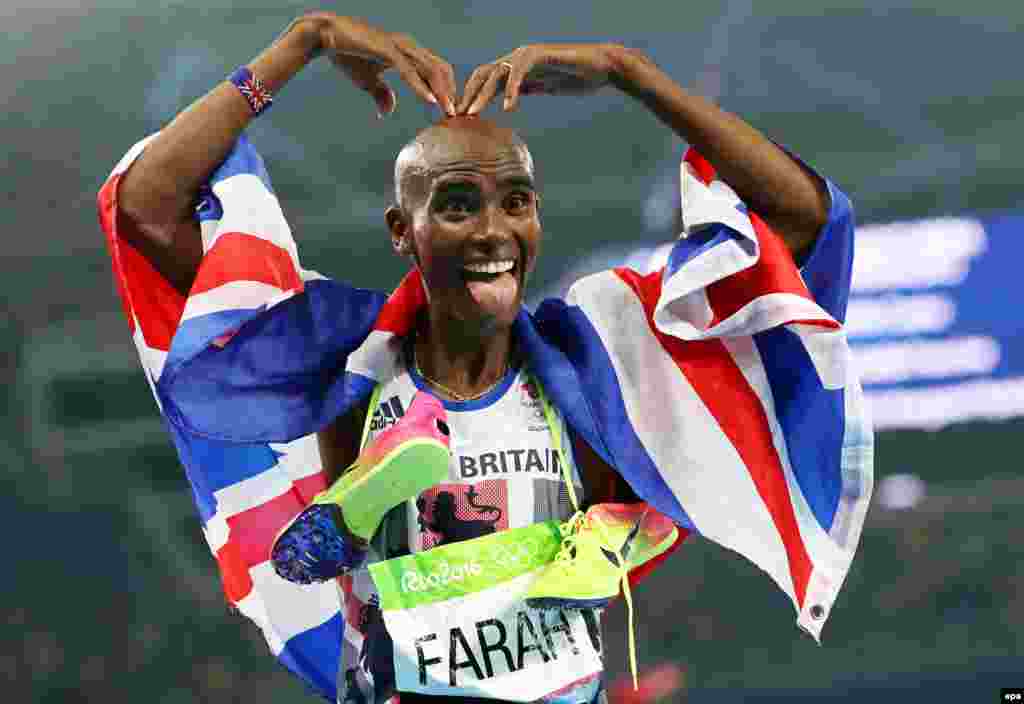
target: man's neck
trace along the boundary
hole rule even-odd
[[[424,316],[417,325],[417,332],[414,344],[416,363],[420,372],[428,381],[438,383],[455,394],[443,394],[454,397],[471,398],[494,386],[503,376],[511,363],[511,328],[496,328],[474,325],[447,318]]]

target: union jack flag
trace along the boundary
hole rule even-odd
[[[247,100],[254,113],[259,114],[273,103],[273,98],[271,93],[264,85],[260,79],[250,73],[249,77],[240,82],[237,86],[240,91]]]

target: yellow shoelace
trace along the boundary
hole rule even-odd
[[[605,544],[616,557],[619,567],[623,595],[627,604],[628,626],[628,648],[634,691],[638,690],[638,675],[635,636],[634,611],[628,575],[628,566],[619,548],[614,547],[607,528],[598,515],[594,514],[592,522],[587,514],[581,510],[569,472],[569,468],[563,451],[561,434],[552,408],[540,384],[535,381],[535,386],[538,390],[555,449],[558,456],[562,477],[575,512],[571,518],[559,527],[563,537],[561,547],[555,560],[568,565],[574,558],[574,550],[580,532],[585,524],[596,523]]]
[[[579,534],[586,522],[586,515],[584,511],[577,510],[569,520],[561,524],[559,528],[562,538],[561,547],[555,558],[555,561],[564,565],[571,563],[574,557],[574,549]]]

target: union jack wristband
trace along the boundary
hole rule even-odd
[[[273,104],[273,95],[251,71],[248,67],[242,65],[228,76],[227,80],[237,87],[239,91],[247,101],[254,116],[259,116]]]

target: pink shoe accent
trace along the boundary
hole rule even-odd
[[[367,467],[376,465],[390,452],[407,440],[418,438],[430,438],[443,444],[447,448],[451,447],[446,412],[440,400],[426,392],[418,391],[414,397],[406,413],[397,423],[386,430],[364,448],[356,462],[360,466]]]
[[[631,528],[640,520],[641,524],[636,539],[641,549],[645,550],[660,544],[672,534],[676,525],[668,518],[654,509],[647,503],[618,504],[614,503],[603,503],[592,506],[587,512],[587,517],[596,516],[610,527],[627,525]]]

